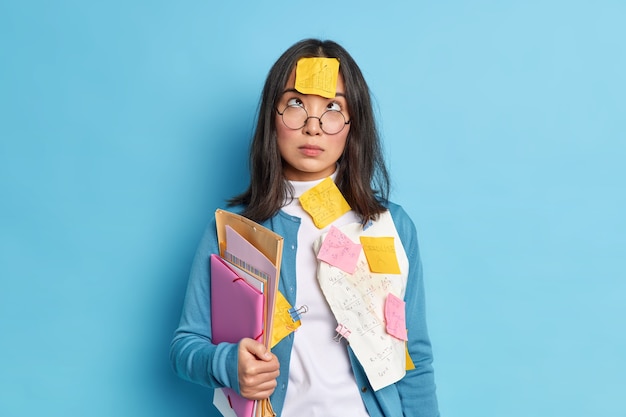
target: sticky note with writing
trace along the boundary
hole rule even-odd
[[[389,292],[385,302],[384,313],[387,333],[401,340],[408,340],[407,333],[405,315],[405,303],[402,299]]]
[[[300,196],[299,200],[304,210],[311,216],[316,227],[322,229],[352,209],[351,208],[331,178],[327,177],[316,186],[308,190]]]
[[[375,237],[361,236],[360,239],[365,255],[371,271],[375,273],[379,273],[400,274],[400,270],[397,258],[393,237]]]
[[[274,318],[272,326],[272,336],[271,347],[273,347],[286,336],[297,329],[301,325],[301,321],[294,321],[289,312],[292,307],[280,291],[276,295],[276,304],[274,312]]]
[[[339,268],[348,273],[353,274],[356,268],[357,263],[361,250],[361,245],[354,242],[337,228],[331,225],[330,230],[324,239],[319,251],[317,258]]]
[[[314,57],[310,58],[302,58],[297,62],[296,69],[295,89],[302,94],[313,94],[328,98],[335,98],[339,67],[339,61],[335,58]]]

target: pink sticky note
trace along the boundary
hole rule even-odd
[[[358,259],[362,248],[361,244],[355,243],[347,236],[336,227],[332,225],[320,248],[317,258],[346,272],[352,274],[355,272]]]
[[[385,304],[384,311],[386,323],[386,330],[388,334],[404,341],[408,340],[405,316],[405,302],[393,294],[389,293],[386,299]]]

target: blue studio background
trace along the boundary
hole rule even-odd
[[[419,231],[427,285],[428,310],[441,412],[445,417],[626,416],[626,314],[625,221],[626,91],[626,4],[622,1],[494,1],[317,2],[109,1],[105,2],[0,0],[0,416],[208,416],[211,400],[205,390],[174,377],[168,361],[169,343],[179,316],[190,263],[203,227],[224,199],[243,189],[247,181],[246,153],[260,91],[268,69],[283,50],[301,38],[312,36],[338,40],[353,54],[374,92],[394,184],[393,197],[412,215]]]

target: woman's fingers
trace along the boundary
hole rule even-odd
[[[264,345],[252,339],[242,339],[239,344],[238,353],[238,372],[240,391],[242,396],[249,399],[257,400],[267,398],[272,394],[277,384],[276,379],[279,375],[279,369],[280,365],[276,356],[271,353]]]

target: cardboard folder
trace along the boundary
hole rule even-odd
[[[265,301],[265,313],[263,342],[267,348],[271,348],[274,313],[281,264],[284,239],[283,237],[251,220],[235,213],[219,209],[215,213],[220,254],[224,258],[233,261],[233,253],[236,262],[250,273],[267,281],[264,291]],[[244,242],[233,247],[233,243],[228,240],[229,236],[238,243]],[[264,258],[264,262],[259,261],[260,257]]]
[[[226,342],[237,343],[244,337],[253,338],[265,344],[267,348],[271,348],[273,323],[283,246],[283,238],[272,231],[238,214],[218,209],[215,214],[220,254],[211,256],[211,306],[213,338],[214,343]],[[222,403],[222,408],[218,407],[224,415],[232,415],[233,410],[238,417],[260,417],[275,416],[269,399],[253,401],[242,398],[230,388],[223,388],[221,392],[216,390],[214,404]],[[241,278],[247,274],[253,275],[261,283],[262,293]],[[222,295],[235,290],[239,298],[229,300]],[[224,276],[229,277],[232,283],[237,282],[239,287],[227,287],[228,280],[219,280]],[[237,268],[242,268],[246,272],[237,274]],[[248,287],[244,291],[243,283]],[[215,272],[220,275],[214,277]]]

